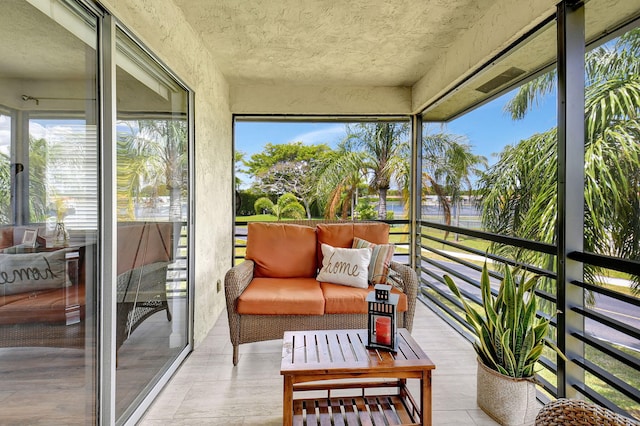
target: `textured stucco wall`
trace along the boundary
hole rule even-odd
[[[224,307],[224,291],[217,292],[216,281],[224,279],[224,274],[231,264],[232,240],[232,119],[229,107],[229,86],[210,55],[184,20],[181,12],[171,0],[108,0],[100,2],[133,33],[179,77],[195,92],[195,238],[195,275],[194,338],[196,346],[200,343],[214,324]]]
[[[355,114],[410,114],[411,98],[411,89],[407,87],[337,87],[258,85],[238,85],[231,88],[231,108],[234,113],[295,114],[339,114],[344,115]]]

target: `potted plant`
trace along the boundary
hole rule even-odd
[[[549,319],[536,317],[537,303],[534,293],[539,277],[534,276],[525,281],[524,273],[518,285],[510,268],[507,265],[497,296],[492,295],[488,269],[485,261],[480,282],[482,301],[481,309],[477,310],[467,302],[454,282],[448,275],[443,276],[452,293],[461,301],[465,311],[467,321],[471,326],[476,338],[473,346],[478,356],[477,401],[481,409],[502,425],[520,425],[533,424],[538,410],[534,377],[534,368],[542,353],[545,342],[559,354],[562,358],[566,359],[559,349],[547,339]]]

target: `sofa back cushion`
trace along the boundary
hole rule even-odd
[[[317,267],[316,258],[316,236],[315,229],[307,226],[279,223],[248,223],[246,258],[255,262],[254,277],[289,278],[310,278],[315,277]]]
[[[124,222],[118,223],[117,230],[117,274],[119,275],[125,272],[139,267],[157,262],[168,262],[172,260],[172,242],[173,222],[140,222]]]
[[[374,244],[387,244],[389,241],[389,224],[381,222],[363,222],[361,223],[353,222],[347,223],[325,223],[316,225],[317,237],[317,258],[318,265],[322,265],[323,257],[321,249],[321,244],[326,244],[330,246],[344,248],[351,248],[355,237],[368,241]]]

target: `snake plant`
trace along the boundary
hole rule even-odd
[[[463,296],[454,282],[447,274],[443,278],[452,292],[462,302],[466,315],[466,319],[474,331],[476,340],[473,344],[475,350],[484,365],[508,377],[533,379],[535,365],[541,356],[545,342],[564,359],[566,359],[559,349],[546,338],[550,323],[548,319],[536,317],[537,303],[534,292],[539,277],[534,276],[525,281],[524,273],[518,285],[510,268],[507,265],[497,296],[492,295],[488,269],[485,261],[480,282],[483,313],[475,310]]]

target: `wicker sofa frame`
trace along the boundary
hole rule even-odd
[[[609,426],[638,426],[640,424],[637,420],[629,418],[593,403],[576,399],[568,399],[563,398],[549,402],[541,409],[536,418],[535,422],[535,426],[561,426],[586,425]]]
[[[356,329],[367,328],[367,314],[334,314],[312,315],[239,315],[236,310],[237,299],[253,279],[254,262],[250,260],[245,260],[229,270],[225,277],[225,295],[231,342],[233,346],[233,364],[237,365],[238,361],[240,344],[270,340],[281,339],[285,331],[320,330]],[[393,261],[389,267],[398,274],[394,278],[398,287],[406,294],[408,304],[407,311],[397,316],[398,326],[412,331],[416,303],[418,284],[417,275],[410,267]],[[287,221],[291,223],[312,226],[319,223],[340,223],[327,221]]]

